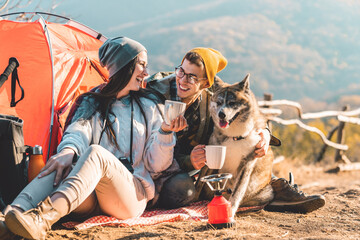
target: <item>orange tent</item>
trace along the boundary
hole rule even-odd
[[[44,162],[48,155],[52,155],[62,137],[62,129],[69,109],[73,100],[80,94],[105,81],[108,77],[108,71],[100,66],[98,56],[98,49],[107,38],[97,32],[81,24],[70,19],[61,17],[66,23],[57,23],[45,21],[43,17],[50,15],[45,13],[24,13],[32,17],[26,17],[27,21],[13,21],[5,19],[15,14],[0,15],[0,73],[5,70],[11,57],[15,57],[19,61],[18,74],[20,83],[25,92],[24,99],[14,107],[10,107],[11,95],[11,75],[0,89],[0,114],[4,114],[17,116],[24,120],[23,130],[25,144],[30,146],[41,145],[43,149]],[[16,90],[16,99],[20,99],[20,91]]]

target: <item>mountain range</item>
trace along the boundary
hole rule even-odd
[[[197,46],[210,47],[221,51],[228,60],[228,66],[218,75],[225,81],[232,83],[242,80],[247,73],[251,74],[251,87],[257,96],[261,97],[263,93],[272,93],[275,99],[286,99],[296,101],[312,99],[316,102],[336,103],[346,96],[353,96],[356,100],[360,92],[360,1],[352,0],[304,0],[300,1],[286,0],[203,0],[195,1],[187,0],[181,1],[149,0],[123,1],[111,0],[100,2],[95,0],[79,1],[64,0],[51,8],[53,13],[66,15],[93,28],[108,37],[127,36],[135,39],[144,44],[148,49],[150,72],[171,71],[180,64],[183,56],[187,51]],[[49,8],[49,2],[40,2],[37,7]],[[24,10],[35,10],[33,5]]]

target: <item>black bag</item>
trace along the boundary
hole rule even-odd
[[[19,193],[27,184],[27,174],[28,156],[27,152],[28,146],[24,146],[23,129],[23,120],[17,117],[5,115],[0,115],[0,207],[1,211],[4,205],[10,204]]]

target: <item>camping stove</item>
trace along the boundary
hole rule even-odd
[[[231,203],[222,196],[223,192],[227,192],[227,193],[231,194],[231,189],[224,190],[225,186],[227,182],[233,175],[229,173],[222,173],[220,174],[215,174],[203,177],[200,180],[207,183],[209,187],[214,193],[214,197],[208,205],[208,226],[218,229],[223,228],[229,228],[235,226],[235,222],[232,217],[231,210]]]

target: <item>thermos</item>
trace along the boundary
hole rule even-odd
[[[31,152],[30,157],[28,168],[28,182],[30,182],[39,174],[41,169],[43,168],[45,164],[43,160],[43,156],[42,147],[38,145],[35,145],[35,147],[33,147]]]

